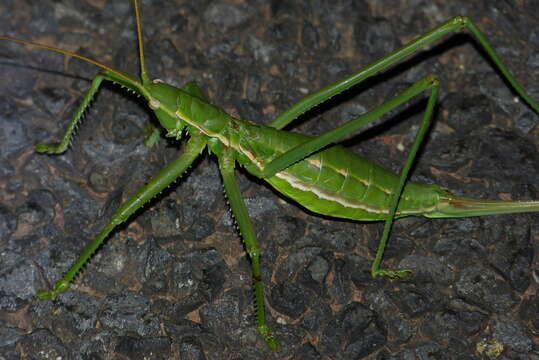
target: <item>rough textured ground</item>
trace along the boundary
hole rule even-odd
[[[190,173],[117,231],[98,252],[71,290],[52,301],[37,301],[32,294],[53,284],[99,230],[115,207],[181,150],[181,145],[163,140],[151,150],[143,145],[143,127],[153,117],[142,102],[111,85],[101,89],[69,152],[57,157],[34,154],[33,143],[58,139],[95,72],[95,67],[51,53],[2,42],[0,53],[0,359],[16,359],[539,359],[538,216],[528,214],[453,220],[406,219],[396,222],[385,264],[414,268],[414,276],[400,281],[370,278],[368,272],[382,225],[333,220],[308,213],[250,176],[240,175],[242,189],[264,251],[263,263],[270,322],[283,347],[270,353],[255,329],[249,264],[223,198],[215,159],[203,154]],[[215,104],[240,117],[265,124],[295,100],[363,66],[455,14],[472,16],[525,87],[539,100],[539,22],[535,1],[409,1],[343,0],[302,2],[264,1],[177,1],[143,1],[144,32],[150,75],[177,85],[196,79]],[[455,34],[380,76],[306,115],[293,130],[317,135],[371,108],[431,71],[439,76],[442,84],[436,120],[413,175],[414,180],[444,185],[465,196],[481,198],[539,198],[538,116],[516,98],[468,35]],[[138,74],[133,15],[129,1],[83,0],[50,1],[5,0],[0,3],[0,34],[43,42],[86,55],[131,73]],[[387,120],[343,144],[397,172],[416,128],[425,101],[415,101],[383,118]]]

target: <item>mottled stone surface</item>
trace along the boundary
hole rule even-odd
[[[263,250],[262,262],[269,322],[284,347],[271,353],[256,331],[249,264],[224,198],[216,161],[204,153],[187,174],[118,229],[98,251],[71,289],[54,300],[36,300],[32,294],[53,284],[100,229],[117,206],[182,151],[182,143],[163,139],[151,149],[143,145],[144,123],[154,120],[148,108],[137,98],[107,83],[99,92],[67,153],[55,157],[33,152],[33,143],[58,140],[96,71],[94,66],[45,51],[0,41],[0,352],[5,358],[138,359],[477,359],[503,351],[504,359],[538,359],[538,216],[526,214],[452,220],[404,219],[397,221],[385,258],[387,267],[411,267],[415,273],[406,280],[372,279],[368,274],[382,224],[341,221],[314,215],[282,197],[251,176],[239,175],[240,184]],[[239,117],[264,124],[302,96],[347,75],[452,16],[460,14],[473,18],[523,85],[539,100],[539,29],[536,1],[378,1],[374,0],[292,1],[235,0],[223,1],[170,1],[143,1],[143,26],[149,74],[178,86],[195,79],[214,104]],[[412,177],[419,181],[446,186],[460,195],[478,198],[539,198],[539,116],[518,100],[467,34],[454,34],[392,69],[304,115],[293,130],[308,134],[320,134],[380,104],[427,73],[436,73],[442,82],[436,118]],[[138,74],[133,12],[127,0],[81,0],[51,1],[7,0],[0,1],[0,34],[47,43],[88,56],[128,72]],[[362,135],[348,138],[343,145],[398,172],[414,135],[425,101],[415,100],[372,125]]]

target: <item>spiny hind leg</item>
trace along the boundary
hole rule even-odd
[[[226,195],[233,214],[238,226],[248,254],[251,260],[253,284],[255,295],[255,302],[257,326],[258,330],[266,342],[269,348],[275,350],[281,346],[270,330],[266,320],[263,287],[261,276],[260,261],[260,255],[261,251],[246,207],[241,195],[239,186],[235,177],[235,161],[233,157],[226,153],[219,157],[219,166],[222,176]]]
[[[402,278],[408,276],[412,271],[408,269],[401,269],[395,270],[383,269],[380,267],[386,245],[389,238],[392,226],[401,195],[407,180],[409,172],[419,149],[432,120],[432,114],[437,101],[439,85],[437,80],[433,79],[430,89],[431,89],[426,107],[417,133],[411,148],[408,154],[399,176],[399,181],[397,186],[393,191],[388,209],[388,215],[385,222],[382,236],[379,243],[376,255],[371,268],[371,273],[372,277],[381,276],[395,277]]]

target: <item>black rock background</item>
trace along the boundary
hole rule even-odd
[[[151,150],[143,145],[144,124],[155,119],[142,101],[110,84],[100,91],[68,152],[59,156],[37,155],[32,149],[36,142],[58,140],[96,70],[90,65],[51,52],[0,42],[0,354],[6,359],[447,359],[493,358],[503,350],[499,359],[539,359],[537,215],[525,214],[451,220],[404,219],[397,221],[384,264],[413,268],[415,274],[407,280],[371,279],[368,272],[383,224],[342,221],[314,215],[276,194],[269,187],[240,171],[239,180],[263,250],[263,267],[270,324],[283,345],[277,353],[268,350],[255,328],[249,263],[227,209],[215,160],[204,154],[189,173],[112,235],[97,253],[71,290],[52,301],[35,300],[35,291],[52,286],[106,221],[115,207],[181,151],[181,144],[163,140]],[[332,82],[396,48],[452,16],[469,15],[483,31],[514,74],[535,99],[539,99],[539,21],[536,1],[408,1],[344,0],[300,2],[231,0],[227,1],[143,1],[143,26],[149,74],[178,86],[196,79],[214,104],[241,118],[267,124],[273,117],[302,96]],[[538,115],[516,98],[468,34],[451,35],[403,63],[309,113],[293,129],[308,134],[320,134],[383,102],[428,72],[437,74],[441,82],[441,92],[434,125],[412,175],[414,180],[447,186],[459,195],[480,198],[539,198]],[[42,42],[85,55],[134,74],[139,74],[133,12],[128,1],[83,0],[55,1],[5,0],[0,3],[0,34]],[[413,137],[425,102],[418,99],[385,117],[386,121],[343,143],[355,151],[397,172]]]

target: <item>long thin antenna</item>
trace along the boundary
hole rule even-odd
[[[142,33],[141,17],[140,13],[139,0],[133,0],[133,4],[135,12],[137,31],[139,54],[141,72],[140,74],[143,84],[146,84],[150,82],[149,78],[147,74],[145,63],[144,52]]]
[[[103,69],[113,73],[125,79],[130,82],[136,81],[131,77],[113,68],[102,63],[84,56],[65,50],[61,49],[51,46],[31,41],[21,40],[0,35],[0,40],[5,40],[27,45],[29,45],[49,50],[79,59],[92,64]]]

